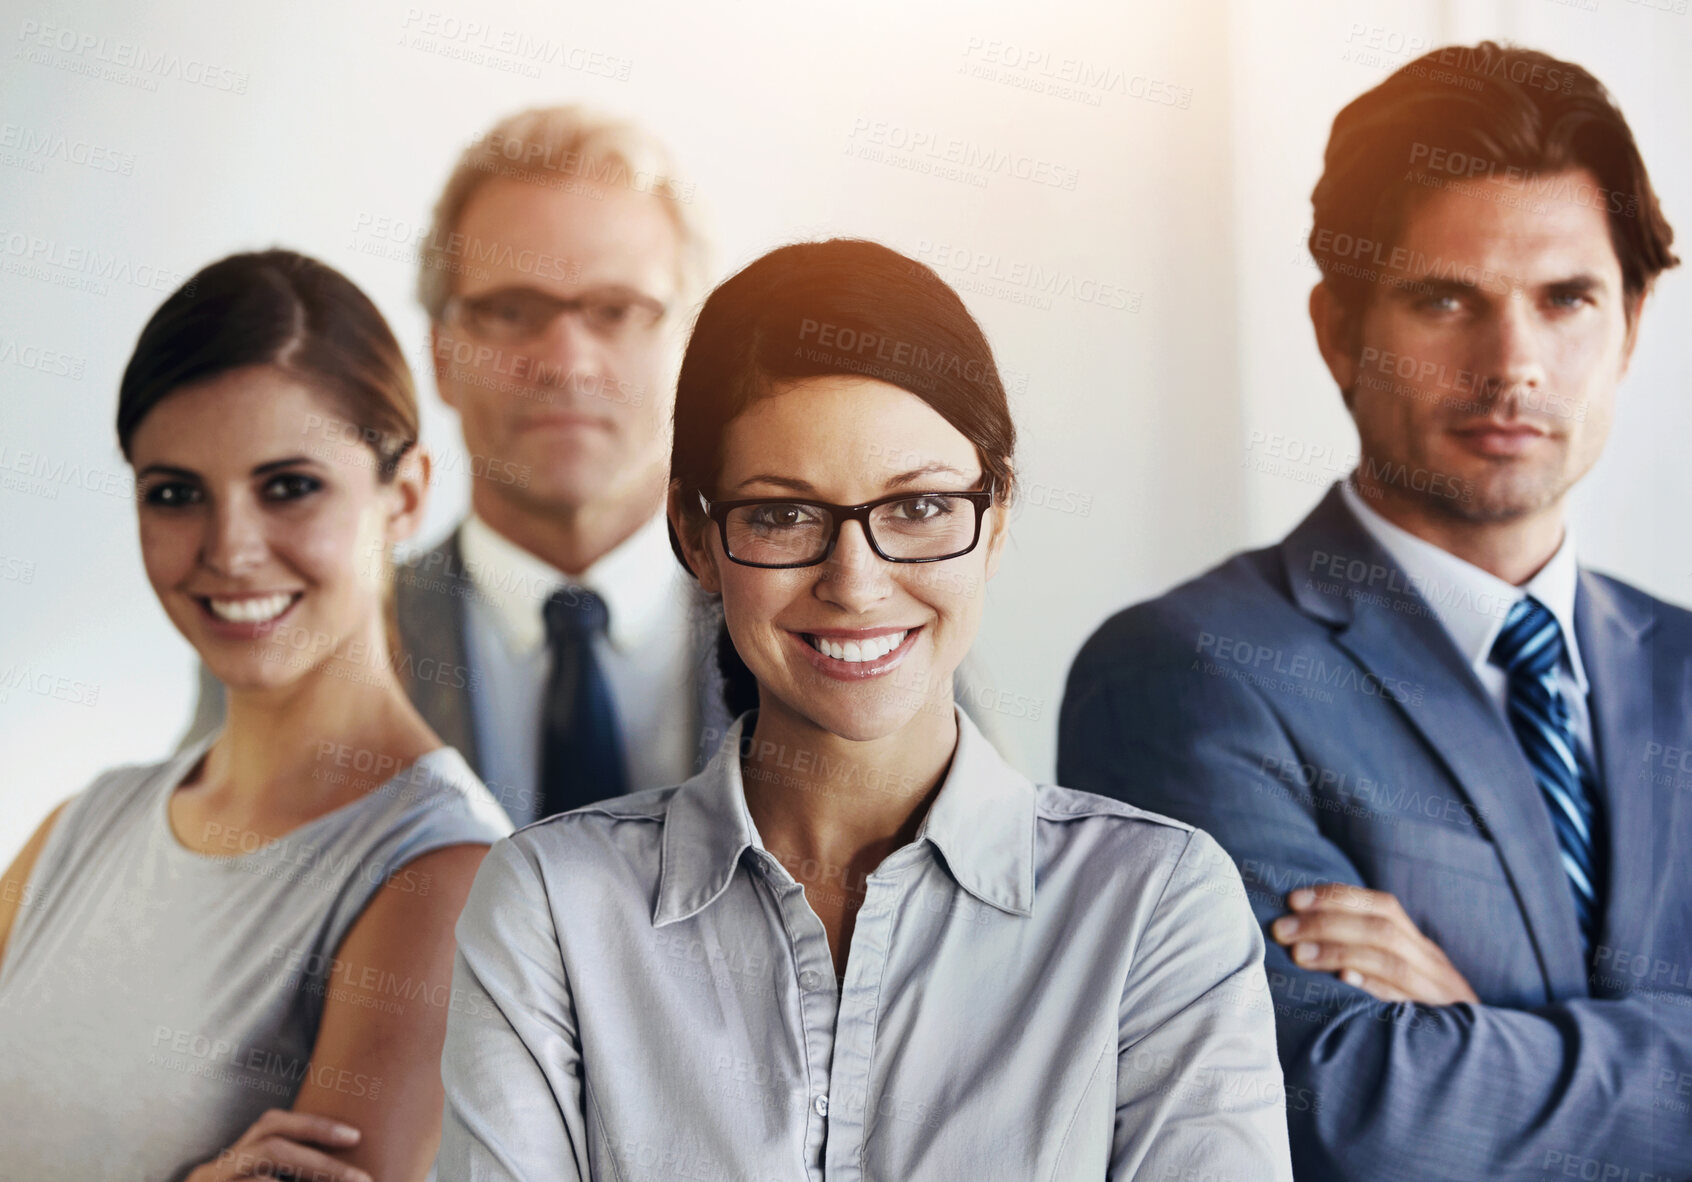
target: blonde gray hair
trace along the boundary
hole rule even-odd
[[[454,289],[454,275],[474,260],[476,245],[455,242],[456,227],[475,192],[489,179],[508,178],[542,186],[564,189],[604,185],[649,193],[661,200],[677,231],[677,293],[682,306],[691,306],[706,286],[710,256],[692,183],[677,178],[667,147],[640,126],[576,104],[528,109],[507,117],[473,140],[460,157],[434,209],[431,227],[422,247],[417,295],[433,321],[440,321]]]

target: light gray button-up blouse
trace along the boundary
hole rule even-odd
[[[529,826],[492,847],[459,921],[454,996],[443,1060],[446,1103],[440,1179],[702,1179],[722,1182],[1154,1179],[1163,1182],[1291,1179],[1283,1093],[1259,933],[1232,862],[1204,832],[1103,797],[1030,782],[1000,758],[961,711],[958,744],[949,772],[914,841],[887,857],[869,878],[838,987],[824,930],[795,880],[763,845],[744,801],[739,752],[743,716],[706,770],[682,785],[609,800]]]

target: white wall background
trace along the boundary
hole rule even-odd
[[[112,424],[118,379],[140,326],[174,283],[226,252],[278,244],[313,253],[345,271],[376,298],[426,375],[409,251],[458,149],[496,117],[524,105],[584,99],[644,120],[672,144],[715,228],[720,276],[783,240],[841,233],[872,237],[940,265],[984,323],[1014,387],[1027,491],[978,648],[994,687],[1022,695],[1039,716],[1005,720],[1027,771],[1050,776],[1064,673],[1079,643],[1111,610],[1156,592],[1242,546],[1269,543],[1306,512],[1332,474],[1315,463],[1291,476],[1252,470],[1256,441],[1272,431],[1343,455],[1355,440],[1312,344],[1303,308],[1315,272],[1301,251],[1322,144],[1337,108],[1428,45],[1493,34],[1578,59],[1611,85],[1634,126],[1670,215],[1692,237],[1692,17],[1629,0],[1400,1],[1350,0],[1039,3],[752,0],[718,8],[677,0],[599,6],[480,0],[234,6],[166,0],[142,15],[118,0],[36,1],[0,16],[0,554],[0,859],[9,858],[45,812],[106,765],[159,758],[173,746],[190,710],[193,658],[146,586]],[[1678,602],[1692,601],[1686,506],[1692,505],[1689,281],[1671,273],[1649,314],[1608,457],[1581,491],[1576,521],[1586,559]],[[876,124],[1074,172],[1073,190],[997,173],[973,185],[857,156]],[[1003,274],[1035,267],[1126,292],[1119,309],[1060,295],[1033,305]],[[1103,82],[1073,96],[1032,90],[1026,54],[1078,60]],[[460,462],[431,503],[429,541],[446,533],[467,502]],[[453,416],[430,396],[424,438],[438,453],[459,451]],[[497,48],[502,38],[566,51],[540,67]],[[151,73],[109,62],[127,44],[164,63]],[[944,260],[986,255],[986,272],[960,272]],[[76,158],[25,149],[62,136]],[[487,30],[456,42],[451,35],[472,20]],[[466,46],[484,53],[478,63],[442,51]]]

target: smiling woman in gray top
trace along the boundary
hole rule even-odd
[[[470,1179],[923,1179],[1290,1178],[1283,1096],[1258,932],[1233,865],[1200,830],[1100,797],[1030,782],[1005,763],[952,702],[952,675],[978,630],[985,587],[1003,552],[1014,432],[989,346],[955,294],[928,268],[873,243],[840,240],[780,248],[724,283],[703,306],[682,367],[676,404],[670,516],[677,552],[725,613],[719,655],[736,721],[707,770],[681,785],[598,804],[530,826],[492,849],[463,912],[446,1049],[442,1177]]]
[[[225,728],[164,763],[109,771],[47,818],[0,884],[0,1177],[43,1182],[113,1178],[205,1182],[286,1172],[330,1181],[420,1179],[429,1171],[442,1103],[437,1062],[450,998],[451,926],[487,845],[510,828],[488,791],[414,711],[391,663],[388,546],[412,533],[422,517],[429,466],[417,448],[417,406],[401,350],[373,304],[338,272],[294,253],[275,251],[229,257],[202,270],[150,318],[126,370],[118,404],[118,440],[135,468],[140,542],[148,578],[166,614],[229,692]]]

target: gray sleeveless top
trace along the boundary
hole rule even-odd
[[[66,806],[40,853],[0,965],[0,1178],[56,1180],[178,1179],[232,1143],[266,1108],[290,1107],[307,1074],[326,992],[336,987],[334,957],[345,935],[379,888],[428,891],[428,876],[404,868],[412,859],[443,846],[493,842],[512,828],[495,800],[453,748],[432,750],[380,788],[263,846],[230,834],[231,856],[206,856],[183,847],[168,824],[169,796],[211,743],[213,734],[156,765],[120,767],[103,774]],[[384,1081],[354,1072],[333,1086],[379,1090]]]

